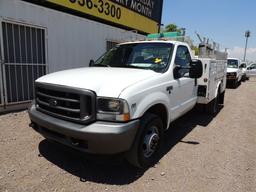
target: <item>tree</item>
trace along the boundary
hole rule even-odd
[[[195,51],[195,55],[198,56],[199,54],[199,47],[194,45],[192,45],[191,49]]]
[[[167,24],[169,25],[165,26],[164,32],[181,32],[181,29],[179,28],[178,27],[176,24]]]
[[[166,25],[164,29],[161,29],[162,32],[179,32],[181,33],[185,31],[181,31],[184,29],[178,27],[176,24],[169,24],[167,25]],[[191,46],[191,49],[195,51],[195,55],[197,55],[198,57],[199,53],[199,47],[194,45],[192,40],[189,38],[188,38],[189,40],[189,44],[187,39],[187,43]]]

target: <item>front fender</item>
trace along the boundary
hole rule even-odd
[[[161,92],[156,92],[149,94],[142,99],[139,103],[137,103],[136,111],[134,112],[133,117],[135,119],[142,117],[149,109],[155,105],[160,104],[161,104],[166,107],[168,122],[169,125],[170,118],[169,109],[168,111],[168,106],[170,106],[170,102],[168,96],[165,94]]]

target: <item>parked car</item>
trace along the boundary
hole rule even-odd
[[[227,83],[232,85],[236,88],[240,83],[242,79],[242,72],[241,61],[239,59],[235,58],[228,58],[227,63]]]
[[[251,77],[256,76],[256,63],[254,63],[252,64],[247,67],[246,74],[247,78]]]

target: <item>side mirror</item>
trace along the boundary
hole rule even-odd
[[[94,60],[91,59],[89,63],[89,67],[91,67],[95,64]]]
[[[239,69],[242,69],[244,67],[241,65],[240,64]]]
[[[201,77],[203,73],[203,65],[201,61],[199,60],[192,60],[190,64],[189,73],[189,77],[192,78],[196,79]]]

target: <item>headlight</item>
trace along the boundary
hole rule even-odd
[[[104,98],[100,97],[98,98],[97,99],[97,119],[100,120],[119,121],[128,121],[130,120],[130,116],[129,109],[127,102],[125,100],[112,98]]]

